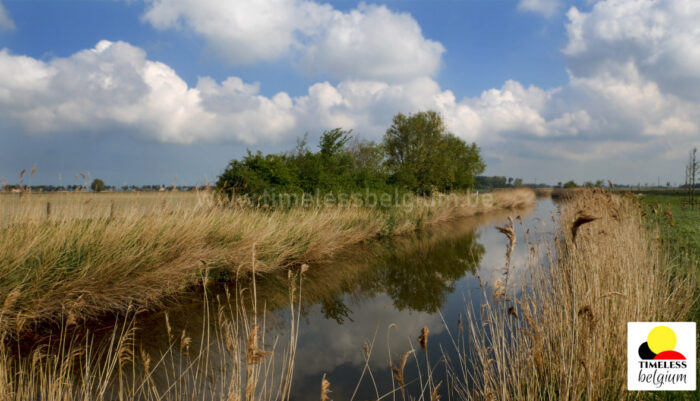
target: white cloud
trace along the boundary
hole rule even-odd
[[[315,311],[308,313],[312,320],[306,323],[302,329],[304,334],[296,354],[295,363],[305,367],[298,372],[300,378],[312,376],[316,377],[348,363],[356,368],[363,366],[365,362],[362,352],[364,342],[371,343],[376,331],[375,343],[370,360],[370,367],[375,371],[387,368],[390,357],[387,346],[391,345],[391,358],[395,358],[406,350],[411,348],[411,342],[424,326],[429,327],[431,335],[438,335],[445,330],[439,315],[413,311],[409,312],[398,311],[392,306],[392,301],[385,293],[361,301],[360,305],[353,305],[352,321],[348,321],[341,325],[334,321],[325,318],[318,312],[319,306],[314,306]],[[389,344],[383,343],[389,334],[391,339]],[[397,326],[389,328],[392,323]],[[358,334],[367,336],[362,338]]]
[[[657,83],[662,91],[695,101],[700,101],[700,51],[700,30],[697,25],[700,20],[700,3],[694,0],[662,0],[658,1],[638,0],[610,0],[596,3],[590,12],[585,13],[573,8],[567,13],[570,21],[567,26],[569,41],[564,51],[569,69],[577,77],[592,77],[604,75],[627,78],[631,64],[643,79]]]
[[[535,88],[523,89],[518,83],[508,82],[502,90],[486,92],[481,99],[458,102],[451,91],[442,90],[432,78],[422,77],[398,84],[369,80],[344,80],[336,86],[323,82],[312,85],[306,95],[293,98],[283,92],[271,97],[260,96],[258,84],[249,84],[236,77],[231,77],[219,83],[208,77],[200,78],[196,86],[190,87],[168,65],[148,60],[144,51],[127,43],[101,41],[94,48],[82,51],[66,58],[56,58],[46,62],[1,50],[0,55],[0,114],[5,125],[32,135],[48,135],[58,132],[127,132],[134,136],[165,142],[182,143],[205,142],[239,142],[254,144],[285,141],[306,131],[316,133],[328,128],[341,127],[355,130],[367,137],[378,139],[396,113],[433,109],[443,112],[456,134],[475,140],[479,135],[508,127],[515,128],[519,122],[537,119],[531,107],[538,107],[546,93]],[[533,124],[533,131],[542,130],[543,120]],[[521,105],[529,101],[536,106]]]
[[[347,13],[334,12],[330,19],[326,21],[321,33],[307,44],[302,51],[301,62],[306,71],[320,73],[329,73],[336,77],[381,79],[391,81],[402,81],[415,77],[432,75],[439,69],[443,47],[440,43],[425,39],[417,22],[408,14],[397,14],[382,6],[360,4],[358,8]]]
[[[561,7],[562,5],[560,0],[520,0],[518,4],[518,9],[522,11],[537,13],[542,15],[547,18],[554,16]]]
[[[239,64],[289,59],[300,66],[305,73],[326,75],[342,79],[381,79],[387,81],[397,81],[436,74],[444,49],[441,44],[424,38],[419,25],[409,14],[393,12],[384,6],[360,4],[357,8],[348,12],[341,12],[328,5],[323,5],[312,1],[290,0],[243,0],[227,2],[208,0],[193,2],[185,0],[152,0],[143,18],[158,29],[178,28],[192,30],[205,38],[221,56],[232,63]]]
[[[30,134],[51,134],[57,132],[127,132],[132,135],[165,142],[184,143],[227,140],[253,143],[263,140],[276,140],[294,126],[294,117],[290,115],[291,101],[285,93],[269,98],[258,95],[255,87],[230,79],[219,85],[208,79],[202,79],[197,87],[191,88],[168,65],[148,60],[144,51],[127,43],[102,41],[92,49],[81,51],[67,58],[59,58],[44,62],[24,56],[11,55],[7,50],[0,51],[0,114],[5,124]],[[230,102],[225,110],[210,107],[215,102]]]
[[[0,30],[4,29],[7,30],[13,30],[15,29],[15,25],[13,21],[9,16],[1,1],[0,3]]]

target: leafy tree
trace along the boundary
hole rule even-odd
[[[92,182],[90,186],[91,189],[96,192],[101,192],[105,190],[106,188],[104,181],[98,178],[97,178],[92,181]]]
[[[385,133],[383,145],[387,153],[387,165],[394,183],[420,194],[428,194],[435,190],[443,190],[473,187],[474,177],[486,168],[475,144],[468,145],[447,131],[441,116],[437,112],[429,111],[407,115],[400,113],[394,116],[392,125]]]
[[[480,150],[475,143],[469,144],[451,134],[447,134],[444,139],[444,155],[447,159],[447,169],[445,172],[447,175],[447,185],[441,189],[446,190],[473,188],[476,183],[476,176],[484,171],[485,165],[480,154]]]
[[[571,180],[563,184],[563,187],[566,188],[576,188],[579,186],[574,182],[576,181]]]

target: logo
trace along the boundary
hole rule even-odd
[[[694,391],[696,387],[696,339],[696,324],[692,322],[673,323],[632,322],[628,324],[628,389],[645,391],[684,390]]]

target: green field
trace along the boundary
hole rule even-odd
[[[666,248],[675,259],[682,272],[691,268],[700,271],[698,260],[700,253],[700,205],[696,205],[694,210],[687,206],[688,199],[686,195],[678,193],[671,194],[665,193],[646,193],[641,196],[642,204],[647,214],[651,227],[658,225],[662,241]],[[670,392],[656,395],[656,399],[667,400],[686,400],[697,399],[697,394],[687,393]],[[688,320],[700,322],[700,300],[696,295],[695,302]],[[700,284],[695,292],[700,294]]]
[[[664,242],[669,245],[671,250],[678,252],[679,256],[684,256],[700,255],[700,205],[696,205],[694,211],[687,206],[687,197],[679,194],[646,194],[642,196],[642,202],[647,208],[650,218],[656,220],[660,223],[660,227]],[[673,217],[672,222],[668,215],[663,215],[666,211],[670,211]],[[653,209],[657,209],[657,214],[653,214]]]

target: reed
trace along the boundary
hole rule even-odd
[[[466,347],[457,347],[458,367],[451,370],[456,392],[463,400],[521,400],[576,399],[599,400],[643,398],[644,394],[627,392],[626,384],[626,323],[632,321],[681,321],[687,319],[695,297],[695,269],[679,269],[674,259],[660,248],[657,230],[647,230],[646,223],[633,199],[599,191],[586,191],[579,192],[562,207],[559,218],[560,229],[552,245],[543,250],[545,258],[531,258],[528,267],[531,279],[525,288],[508,288],[498,290],[506,295],[486,299],[484,306],[467,309]]]
[[[252,288],[237,286],[212,300],[204,291],[201,313],[202,323],[200,331],[188,332],[172,325],[166,313],[164,321],[167,340],[160,351],[148,350],[135,334],[144,318],[133,307],[105,334],[89,333],[64,324],[54,337],[40,339],[37,343],[13,347],[6,336],[0,337],[0,400],[18,400],[70,401],[75,400],[219,400],[240,401],[267,400],[289,400],[299,321],[302,272],[290,274],[290,308],[293,312],[289,317],[288,345],[281,348],[283,338],[266,338],[264,311],[257,309],[254,280]]]
[[[5,214],[0,229],[0,304],[9,302],[0,325],[0,330],[17,337],[23,332],[35,332],[45,323],[56,325],[64,319],[67,325],[75,325],[113,313],[124,313],[129,306],[139,309],[154,309],[193,286],[201,284],[201,276],[211,280],[230,281],[238,274],[250,274],[254,263],[261,274],[326,259],[342,248],[382,235],[399,235],[427,225],[494,210],[514,208],[534,203],[533,191],[521,189],[514,191],[499,191],[477,202],[474,195],[437,196],[433,198],[416,198],[406,205],[397,205],[388,209],[344,206],[299,207],[285,210],[245,207],[235,204],[222,205],[209,193],[139,194],[25,194],[22,198],[9,194],[0,195],[0,209]],[[46,214],[46,201],[51,201],[51,214]]]
[[[538,198],[545,198],[552,197],[553,189],[554,188],[534,188],[535,193]]]

